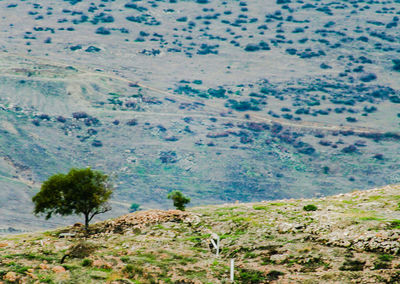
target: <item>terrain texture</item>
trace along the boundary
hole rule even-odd
[[[0,282],[11,283],[119,283],[229,283],[229,267],[231,258],[235,260],[235,283],[400,283],[400,242],[400,185],[392,185],[365,191],[358,191],[317,199],[294,199],[252,203],[227,204],[193,208],[187,211],[170,210],[166,211],[159,210],[141,211],[93,224],[89,235],[85,236],[82,226],[78,224],[46,232],[4,236],[0,240]],[[211,243],[217,234],[221,239],[219,257]]]
[[[2,0],[0,6],[0,230],[5,233],[53,227],[70,222],[57,219],[48,222],[33,217],[31,199],[45,179],[54,173],[67,171],[72,167],[91,167],[114,175],[117,188],[114,195],[112,217],[127,213],[132,201],[146,209],[168,208],[167,193],[179,189],[190,197],[193,205],[240,201],[247,202],[287,198],[318,197],[400,182],[400,54],[399,1],[296,1],[284,0],[224,1],[220,0],[116,1],[44,0],[39,2]]]

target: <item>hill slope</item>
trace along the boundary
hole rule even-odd
[[[169,208],[165,195],[176,188],[191,197],[194,204],[216,204],[235,201],[252,202],[273,199],[327,196],[359,188],[367,188],[400,182],[399,114],[400,92],[399,54],[400,50],[399,1],[313,1],[265,0],[243,1],[203,0],[117,1],[43,0],[39,2],[2,0],[0,4],[0,29],[4,35],[0,40],[0,230],[30,230],[60,225],[64,222],[57,218],[51,223],[31,217],[32,206],[30,199],[44,180],[54,173],[67,171],[72,167],[91,167],[118,175],[114,202],[115,216],[122,215],[133,201],[145,208]]]
[[[235,278],[238,283],[339,283],[399,283],[400,245],[398,241],[400,234],[400,185],[394,185],[319,199],[297,200],[293,199],[269,202],[242,204],[242,203],[192,208],[186,212],[172,210],[168,211],[155,210],[138,212],[92,225],[90,237],[84,239],[79,225],[47,232],[1,237],[0,242],[0,276],[5,280],[18,279],[29,283],[38,280],[50,283],[208,283],[229,283],[229,259],[235,259]],[[215,238],[214,233],[221,237],[220,254],[217,258],[210,242],[211,238]],[[316,205],[317,211],[304,211],[305,205]],[[67,239],[59,237],[68,232],[76,235]],[[67,254],[64,263],[60,265],[60,260]]]

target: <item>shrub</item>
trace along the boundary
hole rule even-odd
[[[136,203],[132,203],[129,210],[130,213],[135,212],[139,210],[140,210],[140,205]]]
[[[35,126],[40,126],[40,120],[38,119],[33,119],[32,122]]]
[[[97,47],[93,46],[89,46],[85,51],[86,52],[99,52],[101,49]]]
[[[102,147],[103,145],[101,141],[99,140],[95,140],[92,142],[92,146],[97,147]]]
[[[308,211],[315,211],[319,208],[315,205],[311,204],[307,205],[306,204],[303,208],[303,210]]]
[[[80,264],[85,267],[93,265],[91,264],[94,262],[90,259],[83,259],[82,263]]]
[[[278,280],[279,276],[285,275],[284,274],[284,273],[280,271],[275,270],[271,270],[267,275],[268,280],[272,281],[277,280]]]
[[[110,30],[104,27],[99,27],[96,31],[96,32],[94,33],[103,35],[107,35],[111,34]]]
[[[66,119],[62,116],[59,116],[55,119],[59,122],[64,123],[66,122]]]
[[[381,261],[388,262],[393,261],[391,260],[395,257],[394,256],[387,254],[381,254],[383,255],[379,255],[378,259]]]
[[[175,207],[179,210],[180,210],[184,211],[185,209],[186,203],[187,205],[190,201],[190,198],[187,197],[182,194],[183,193],[177,190],[174,190],[167,195],[167,198],[173,200],[173,203]]]
[[[391,268],[391,264],[390,262],[380,261],[382,260],[378,260],[374,262],[374,269],[378,270],[383,269],[389,269]]]
[[[123,272],[127,273],[130,276],[128,277],[133,277],[137,275],[142,276],[144,272],[142,267],[136,266],[132,264],[127,264],[123,270]]]
[[[339,267],[339,270],[344,271],[362,271],[366,262],[365,261],[361,261],[356,259],[354,260],[348,259],[341,265],[343,266]]]
[[[247,284],[265,283],[267,279],[263,272],[257,270],[245,269],[240,269],[239,272],[238,279],[238,283],[249,283]]]
[[[125,123],[129,126],[134,126],[138,124],[136,119],[130,119],[132,120],[129,120]]]
[[[259,45],[255,44],[247,44],[245,48],[245,51],[250,52],[252,52],[260,50],[260,49]]]
[[[400,72],[400,59],[396,59],[392,60],[393,63],[394,64],[393,69],[394,70]]]
[[[377,77],[374,73],[370,73],[368,74],[364,74],[364,75],[360,77],[360,80],[363,82],[370,82],[377,79]]]
[[[346,117],[347,122],[351,122],[352,123],[357,122],[357,119],[353,117]]]
[[[347,153],[353,153],[357,151],[357,147],[354,145],[350,145],[342,149],[342,152]]]
[[[72,113],[73,118],[77,119],[86,118],[88,117],[88,114],[85,112],[76,112]]]

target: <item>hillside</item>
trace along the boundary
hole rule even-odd
[[[229,283],[229,259],[235,259],[235,283],[322,283],[400,283],[400,244],[398,240],[400,236],[400,185],[393,185],[379,188],[317,199],[294,199],[253,203],[239,203],[190,208],[187,212],[172,210],[166,211],[156,210],[136,212],[92,225],[90,237],[83,238],[81,227],[76,225],[45,232],[0,237],[0,277],[6,282],[33,283],[37,281],[49,283]],[[220,256],[216,256],[209,242],[215,233],[220,236]],[[316,211],[303,210],[305,205],[316,205]],[[61,258],[67,254],[71,255],[60,265]],[[59,238],[67,233],[73,233],[73,237]]]
[[[39,2],[2,0],[0,6],[0,118],[0,232],[39,230],[67,224],[61,218],[48,222],[33,217],[31,199],[45,179],[54,173],[67,171],[72,167],[91,167],[116,176],[116,187],[111,218],[126,213],[132,201],[147,209],[168,209],[169,204],[164,196],[176,188],[191,197],[194,205],[217,204],[236,201],[251,202],[288,198],[313,198],[347,192],[355,188],[368,188],[400,182],[400,110],[400,56],[399,1],[322,1],[258,0],[251,1],[195,0],[120,1],[43,0]]]

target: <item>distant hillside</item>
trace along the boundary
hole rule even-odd
[[[32,216],[31,198],[46,178],[55,173],[68,171],[72,167],[91,167],[116,176],[117,189],[113,198],[114,209],[107,218],[125,214],[133,201],[148,209],[166,209],[170,206],[165,196],[176,188],[192,198],[192,205],[216,204],[239,201],[250,202],[288,198],[312,198],[347,192],[355,188],[368,188],[400,182],[400,109],[400,54],[400,1],[307,1],[274,0],[232,1],[214,0],[111,1],[43,0],[39,2],[2,0],[0,4],[2,36],[0,40],[0,231],[26,231],[63,225],[63,220],[55,219],[50,223]]]
[[[76,225],[42,233],[7,236],[0,238],[0,276],[4,281],[26,283],[37,281],[54,283],[229,283],[229,270],[231,258],[235,260],[235,283],[400,283],[400,251],[400,185],[393,185],[364,191],[360,191],[319,199],[294,199],[255,203],[237,203],[193,208],[185,212],[175,210],[163,211],[159,210],[141,211],[91,225],[91,235],[87,238],[83,238],[82,227]],[[216,257],[216,252],[211,243],[217,234],[220,238],[220,255]],[[65,254],[64,263],[59,263]]]

